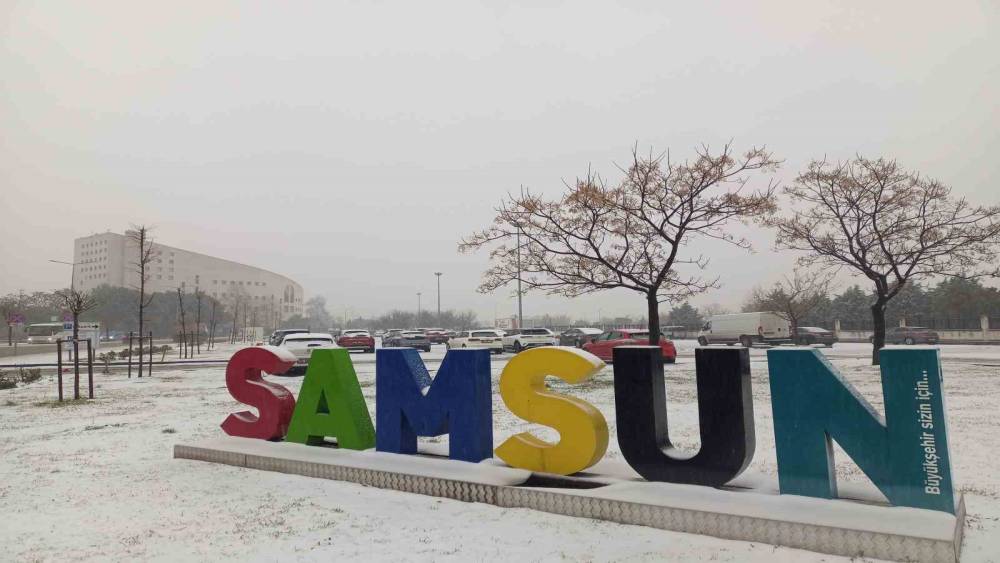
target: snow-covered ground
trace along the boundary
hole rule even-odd
[[[161,367],[152,378],[128,379],[123,372],[97,376],[97,400],[56,405],[54,375],[27,386],[0,392],[0,560],[120,560],[133,557],[164,560],[261,559],[468,560],[620,560],[829,561],[840,558],[797,550],[462,502],[375,489],[347,483],[172,459],[172,444],[222,435],[218,426],[229,412],[244,409],[227,394],[222,367],[184,369]],[[1000,561],[1000,441],[995,409],[1000,399],[1000,346],[942,346],[952,457],[957,486],[965,493],[968,512],[963,561]],[[667,369],[671,437],[682,447],[698,447],[692,341],[681,341],[679,363]],[[750,472],[773,476],[776,470],[764,350],[752,350],[757,446]],[[870,346],[845,343],[824,352],[869,401],[881,408],[881,389],[876,370],[867,364]],[[575,387],[553,384],[596,405],[608,420],[612,438],[607,458],[620,459],[616,440],[611,368],[591,382]],[[494,402],[495,442],[526,429],[553,440],[555,433],[512,417],[497,396]],[[356,369],[374,418],[374,355],[355,354]],[[839,451],[837,470],[841,481],[863,481],[860,471]],[[432,371],[437,368],[444,350],[422,355]],[[302,378],[273,378],[297,393]],[[495,380],[509,356],[492,361]],[[229,355],[234,348],[223,345],[218,354]]]

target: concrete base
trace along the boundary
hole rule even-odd
[[[582,480],[539,474],[486,462],[475,464],[433,457],[390,454],[371,451],[353,451],[280,442],[226,437],[191,445],[176,444],[173,457],[357,483],[369,486],[511,508],[526,508],[562,515],[591,518],[730,539],[774,544],[849,557],[866,557],[899,561],[954,562],[959,560],[965,516],[964,499],[958,498],[955,516],[940,512],[848,500],[826,500],[741,490],[723,490],[701,487],[620,479],[615,477]]]

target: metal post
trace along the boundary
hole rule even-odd
[[[74,400],[80,399],[79,388],[80,371],[79,360],[79,339],[75,338],[73,340],[74,368]]]
[[[148,334],[149,342],[149,361],[147,375],[151,376],[152,371],[153,355],[153,334],[151,330]]]
[[[437,279],[437,320],[436,324],[441,325],[441,287],[440,283],[443,272],[434,272]]]
[[[520,227],[518,227],[516,240],[517,252],[516,256],[517,274],[517,292],[518,314],[518,329],[523,328],[522,288],[521,273],[521,256]]]
[[[62,351],[62,346],[63,342],[62,339],[57,339],[57,370],[58,392],[58,398],[59,402],[63,402],[63,385],[62,368],[63,364]]]
[[[94,397],[93,365],[93,352],[92,341],[89,337],[87,340],[88,366],[88,395],[89,399],[93,399]]]
[[[416,323],[419,327],[420,324],[421,310],[421,297],[422,293],[421,292],[417,292],[418,302],[418,306]]]
[[[128,356],[128,378],[132,378],[132,358],[133,336],[133,331],[130,331],[128,337],[128,343],[129,341],[128,348],[129,351]]]

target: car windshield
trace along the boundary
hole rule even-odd
[[[344,331],[343,335],[346,336],[366,336],[369,334],[368,331],[358,330],[347,330],[349,331]]]
[[[634,339],[644,339],[642,338],[649,339],[649,331],[632,331],[627,334],[627,337]]]
[[[548,329],[540,328],[542,329],[525,329],[521,331],[521,334],[528,335],[548,335],[549,333]]]
[[[497,333],[489,331],[476,331],[471,333],[471,336],[480,338],[485,337],[489,338],[498,336]]]
[[[824,329],[817,327],[799,327],[799,330],[806,332],[825,332],[825,329]]]
[[[905,327],[901,330],[923,331],[927,331],[930,330],[926,327],[919,327],[913,326],[915,327]]]
[[[410,331],[408,332],[404,332],[403,331],[402,336],[410,338],[420,337],[424,337],[424,333],[415,331]]]

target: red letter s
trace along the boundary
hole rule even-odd
[[[295,399],[291,392],[283,386],[263,380],[261,373],[278,374],[285,372],[295,364],[295,357],[285,350],[269,346],[245,348],[235,353],[227,364],[226,373],[226,384],[233,398],[243,403],[258,409],[259,417],[247,411],[230,414],[220,426],[228,435],[269,440],[282,438],[286,433],[295,405]]]

